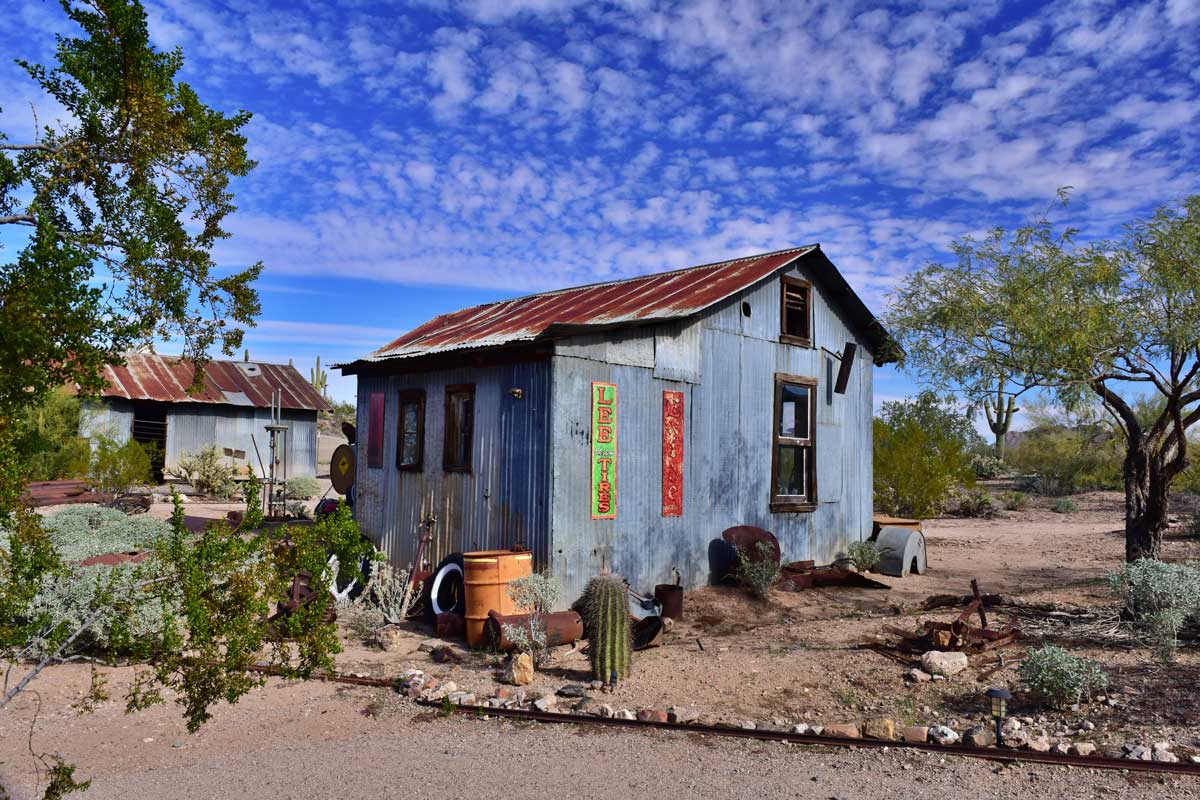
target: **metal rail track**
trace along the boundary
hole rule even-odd
[[[1104,756],[1082,756],[962,746],[904,742],[865,738],[849,738],[709,725],[615,719],[586,715],[472,705],[452,705],[430,700],[414,700],[420,706],[463,715],[517,719],[549,724],[569,724],[640,730],[661,730],[735,738],[785,742],[794,744],[843,748],[904,749],[1008,763],[1017,762],[1081,768],[1156,773],[1200,777],[1200,765],[1185,763],[1168,763],[1115,758]],[[312,679],[376,688],[396,688],[398,680],[321,673],[313,675]],[[247,671],[268,675],[280,676],[278,668],[254,664]]]

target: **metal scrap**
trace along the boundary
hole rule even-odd
[[[903,660],[903,656],[919,656],[929,651],[958,651],[974,654],[985,652],[1008,646],[1016,642],[1023,635],[1016,618],[1011,616],[1000,626],[990,626],[984,597],[980,592],[977,579],[971,581],[972,594],[970,599],[953,622],[925,621],[915,630],[889,625],[884,626],[884,632],[898,638],[894,643],[881,643],[874,647],[878,651],[891,650]],[[979,617],[979,626],[969,622],[974,615]]]

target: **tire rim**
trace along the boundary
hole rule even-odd
[[[435,615],[439,615],[454,610],[454,608],[444,609],[440,606],[439,599],[439,595],[442,584],[444,580],[450,573],[457,572],[462,580],[463,570],[461,566],[455,563],[451,563],[444,566],[436,575],[431,586],[430,593],[430,601]],[[465,579],[463,583],[465,589]]]

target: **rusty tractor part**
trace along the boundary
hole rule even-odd
[[[439,638],[446,639],[455,639],[463,637],[465,632],[465,619],[463,615],[452,612],[446,612],[436,616],[436,634]]]
[[[33,482],[26,485],[22,500],[36,507],[54,505],[88,503],[106,503],[113,500],[113,495],[93,492],[88,482],[84,480],[56,480],[52,481]]]
[[[667,629],[662,616],[649,616],[633,623],[631,629],[633,650],[638,651],[661,646],[663,642],[663,637]]]
[[[1000,627],[990,627],[984,597],[981,593],[976,579],[971,580],[972,593],[970,602],[964,606],[956,619],[949,623],[926,620],[918,630],[910,630],[889,625],[885,626],[883,631],[899,638],[892,646],[880,645],[886,649],[890,649],[900,655],[919,656],[931,650],[946,651],[958,651],[974,654],[982,653],[1011,645],[1020,638],[1021,632],[1015,617],[1011,617]],[[968,621],[977,614],[980,625],[974,625]]]
[[[288,599],[277,604],[277,609],[275,614],[269,617],[269,621],[282,616],[287,616],[294,613],[321,593],[328,590],[322,589],[317,589],[312,586],[312,574],[307,571],[300,571],[293,579]],[[331,604],[326,610],[323,621],[330,623],[336,620],[336,612]]]
[[[722,539],[734,547],[750,561],[759,562],[766,556],[778,564],[781,559],[781,549],[777,538],[770,532],[754,526],[734,526],[722,532]],[[768,552],[764,553],[759,544],[765,545]]]
[[[548,647],[571,644],[583,638],[583,622],[581,616],[573,610],[543,614],[541,618],[546,631],[546,643]],[[500,652],[506,652],[515,649],[516,645],[504,635],[505,626],[514,627],[526,627],[529,623],[529,614],[519,614],[503,615],[493,610],[484,624],[484,642],[489,649]]]
[[[812,588],[835,587],[852,587],[874,589],[891,589],[889,585],[874,580],[854,571],[835,565],[823,567],[815,567],[812,561],[801,561],[782,565],[780,578],[777,588],[784,591],[798,592]]]
[[[679,621],[683,619],[683,607],[684,593],[682,585],[677,584],[660,584],[655,586],[654,597],[661,606],[661,615]]]

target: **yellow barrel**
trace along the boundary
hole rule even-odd
[[[507,586],[511,581],[530,575],[532,571],[532,553],[497,550],[464,553],[464,575],[466,610],[466,633],[468,644],[473,647],[479,646],[484,640],[484,626],[491,610],[503,615],[511,615],[520,611],[507,595]]]

